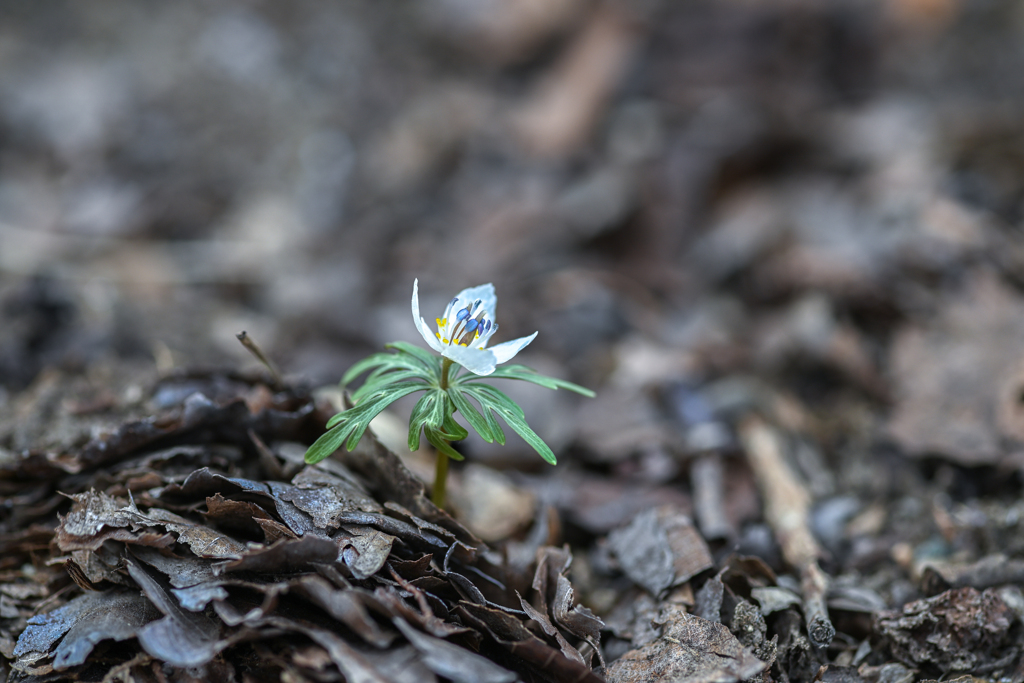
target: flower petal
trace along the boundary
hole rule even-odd
[[[411,303],[413,319],[417,329],[430,347],[437,352],[441,352],[445,346],[437,338],[427,323],[421,316],[418,295],[418,279],[415,279]]]
[[[534,332],[532,335],[501,343],[489,349],[494,355],[496,364],[500,364],[506,362],[515,356],[518,352],[531,343],[538,333]]]
[[[461,365],[468,370],[478,375],[488,375],[494,372],[496,367],[495,354],[490,350],[454,345],[443,348],[442,355]]]
[[[471,306],[475,301],[479,300],[487,315],[491,320],[495,320],[496,296],[494,287],[492,283],[488,283],[465,289],[458,293],[459,307]]]

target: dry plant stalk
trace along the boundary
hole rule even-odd
[[[828,588],[828,578],[818,565],[822,550],[810,531],[809,522],[810,495],[788,465],[783,455],[781,440],[776,430],[759,417],[751,416],[742,422],[738,430],[765,504],[765,516],[779,541],[785,561],[800,572],[804,614],[810,639],[818,647],[827,647],[836,633],[829,619],[825,599]]]

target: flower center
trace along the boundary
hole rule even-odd
[[[438,330],[435,334],[444,344],[453,344],[465,346],[479,342],[481,336],[488,336],[497,329],[497,325],[490,320],[480,300],[476,300],[472,304],[459,309],[452,315],[453,310],[459,301],[458,296],[451,301],[446,309],[444,317],[436,319]]]

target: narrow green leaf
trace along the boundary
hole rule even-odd
[[[556,465],[556,459],[552,451],[547,445],[527,424],[522,410],[508,396],[491,386],[480,382],[473,382],[462,385],[463,391],[469,393],[480,402],[486,413],[492,410],[501,418],[548,462]]]
[[[469,401],[458,386],[449,386],[447,394],[461,414],[462,413],[473,428],[486,442],[493,443],[495,438],[490,429],[486,419]]]
[[[345,410],[336,414],[329,419],[326,425],[327,429],[331,429],[344,420],[350,419],[351,415],[347,414],[355,408],[351,409]]]
[[[372,371],[364,380],[364,384],[379,382],[388,375],[401,372],[407,372],[414,373],[418,376],[423,376],[427,371],[417,365],[416,367],[408,367],[408,364],[403,362],[391,362],[382,364]]]
[[[520,416],[524,416],[522,409],[510,398],[505,394],[496,388],[488,384],[481,382],[470,382],[462,385],[463,390],[471,393],[474,397],[478,398],[482,395],[492,403]]]
[[[487,420],[487,424],[497,443],[504,446],[506,442],[505,435],[503,430],[495,417],[491,408],[487,406],[483,406],[484,408],[483,412]]]
[[[454,449],[451,446],[444,437],[444,436],[435,430],[425,427],[424,433],[428,441],[439,451],[445,454],[449,457],[455,460],[460,461],[464,460],[464,457]]]
[[[343,421],[358,418],[361,414],[361,410],[380,402],[384,402],[385,407],[399,398],[418,390],[426,390],[428,386],[419,382],[407,382],[382,386],[375,392],[365,397],[351,408],[336,414],[327,422],[327,429],[331,428]]]
[[[408,363],[403,361],[395,354],[382,352],[373,354],[352,365],[344,374],[341,381],[341,387],[346,386],[357,377],[365,372],[382,366],[388,368],[392,367],[397,368],[407,367]]]
[[[441,363],[440,357],[430,351],[403,341],[398,341],[387,344],[385,348],[394,349],[403,354],[406,354],[415,358],[429,370],[439,371]]]
[[[329,428],[339,428],[344,427],[349,430],[345,448],[351,451],[359,441],[372,419],[393,402],[407,395],[428,388],[421,382],[410,382],[401,384],[390,385],[384,390],[367,398],[361,403],[334,416],[328,423]]]
[[[428,423],[428,417],[438,399],[438,391],[434,390],[426,393],[422,396],[414,407],[410,415],[408,440],[408,444],[410,451],[414,451],[418,449],[420,444],[420,433],[425,423]]]
[[[571,382],[539,374],[535,370],[523,365],[510,365],[497,368],[489,377],[497,379],[511,379],[529,382],[555,390],[562,388],[591,398],[597,395],[591,390]]]
[[[480,404],[489,429],[495,438],[495,441],[501,445],[505,445],[505,434],[493,413],[498,406],[494,399],[487,393],[485,388],[489,385],[473,383],[467,383],[459,387],[464,393],[468,394]]]
[[[366,397],[386,388],[391,385],[408,381],[421,381],[426,387],[428,380],[423,375],[421,370],[401,370],[386,373],[375,377],[372,374],[373,379],[368,378],[366,383],[363,384],[357,391],[352,394],[351,399],[354,403],[358,404]]]
[[[446,415],[442,427],[444,437],[451,441],[460,441],[468,437],[469,433],[464,427],[455,420],[453,416],[454,408],[450,406],[450,409],[446,411]]]
[[[309,464],[315,464],[327,458],[339,448],[348,435],[349,431],[344,425],[330,430],[321,435],[314,444],[310,446],[305,455],[305,462]]]
[[[404,370],[415,371],[427,381],[439,381],[441,363],[440,358],[425,350],[404,342],[396,342],[386,346],[393,351],[376,353],[358,362],[348,369],[341,380],[341,386],[346,386],[363,373],[371,370],[375,371],[367,381],[372,381],[380,374],[396,370]]]
[[[432,406],[432,409],[428,416],[426,423],[430,428],[437,430],[442,428],[446,415],[450,410],[450,404],[444,391],[437,389],[435,390],[436,399]]]
[[[361,416],[352,433],[346,442],[346,448],[350,451],[354,449],[374,418],[388,406],[395,401],[407,395],[426,388],[424,384],[416,382],[405,385],[394,385],[386,395],[372,403],[368,402],[368,406],[365,415]],[[398,390],[394,387],[402,387]]]
[[[532,447],[533,447],[542,458],[552,465],[556,465],[557,463],[555,456],[548,445],[531,429],[522,417],[504,412],[498,412],[501,416],[512,429],[517,433]]]

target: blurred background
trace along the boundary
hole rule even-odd
[[[0,405],[30,390],[47,368],[73,373],[131,366],[159,373],[182,367],[253,364],[234,336],[245,329],[288,375],[333,384],[353,361],[393,339],[420,342],[410,322],[409,297],[416,277],[428,320],[462,287],[494,281],[503,340],[541,331],[522,362],[598,389],[598,400],[516,388],[534,427],[559,451],[661,482],[676,476],[681,424],[698,423],[730,398],[726,379],[762,383],[823,419],[818,436],[828,454],[883,434],[907,452],[942,450],[969,463],[1005,457],[1005,437],[1024,431],[1015,412],[984,381],[1000,382],[1021,355],[1024,272],[1024,5],[1014,0],[423,0],[416,2],[273,3],[225,0],[205,3],[0,3]],[[957,405],[964,370],[982,364],[983,375]],[[714,387],[694,405],[686,391]]]

